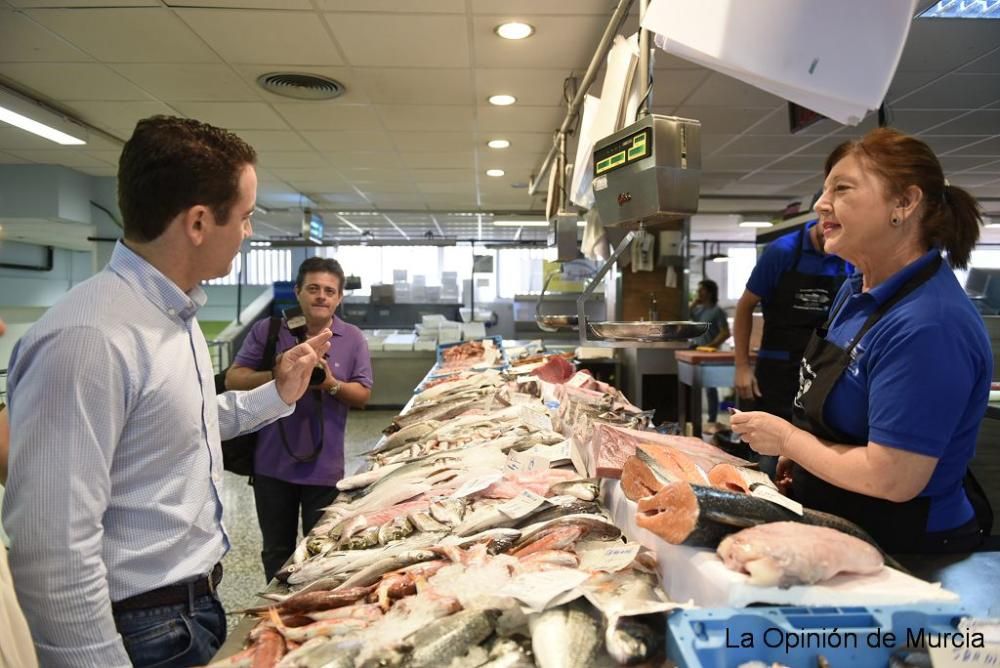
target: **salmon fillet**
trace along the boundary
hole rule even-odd
[[[718,488],[748,494],[752,491],[751,486],[758,483],[777,489],[769,476],[760,471],[723,463],[713,466],[708,474],[708,479],[711,485]]]

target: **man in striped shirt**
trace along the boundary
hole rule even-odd
[[[193,120],[156,116],[140,122],[122,152],[119,167],[119,203],[125,232],[105,270],[71,290],[24,335],[12,353],[8,384],[11,438],[9,478],[2,521],[12,543],[10,561],[17,594],[29,624],[40,663],[47,666],[199,665],[208,661],[225,639],[225,616],[214,590],[221,575],[220,560],[231,546],[222,522],[220,440],[261,427],[292,411],[331,335],[328,330],[281,356],[273,381],[251,391],[215,394],[211,359],[195,313],[206,301],[200,282],[227,274],[243,240],[250,235],[256,192],[255,151],[235,135]]]

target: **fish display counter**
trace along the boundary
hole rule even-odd
[[[214,665],[367,667],[372,666],[471,667],[661,665],[665,655],[665,613],[685,604],[670,600],[658,579],[655,555],[641,544],[626,539],[599,502],[599,481],[581,474],[567,438],[554,426],[563,392],[588,392],[565,356],[553,355],[510,361],[503,355],[502,342],[490,339],[440,349],[435,367],[369,454],[370,469],[338,482],[341,494],[264,593],[261,605],[243,612],[247,617]],[[646,427],[649,418],[610,387],[603,387],[609,399],[594,405],[606,419],[623,426]]]

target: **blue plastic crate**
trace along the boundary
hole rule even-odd
[[[850,666],[854,668],[886,668],[892,654],[906,647],[908,639],[915,639],[922,632],[925,639],[939,641],[952,639],[964,610],[954,606],[918,606],[846,607],[779,607],[702,609],[677,611],[668,618],[667,656],[681,668],[731,668],[750,661],[775,662],[793,667],[816,668],[819,654],[827,659],[831,666]]]

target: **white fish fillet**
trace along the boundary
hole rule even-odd
[[[871,574],[879,571],[883,566],[883,557],[876,548],[863,541],[830,528],[791,522],[776,522],[749,528],[728,536],[720,542],[717,552],[727,567],[735,571],[749,574],[750,583],[754,585],[788,587],[800,584],[812,584],[828,580],[840,573]]]

